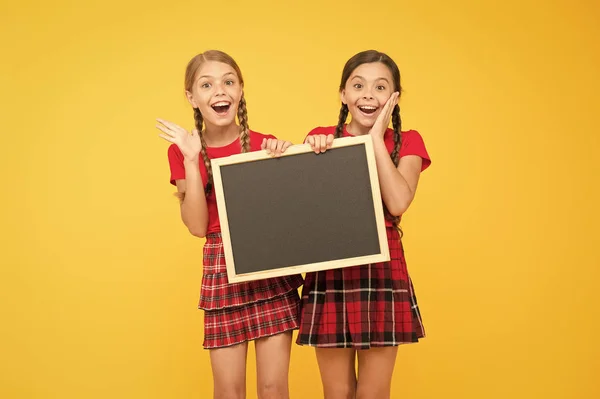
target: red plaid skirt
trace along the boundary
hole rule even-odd
[[[396,229],[388,227],[387,232],[391,261],[387,262],[343,268],[312,273],[307,273],[302,292],[301,324],[296,344],[320,347],[367,349],[372,347],[395,346],[404,343],[412,343],[425,336],[424,329],[412,283],[408,274],[402,244]]]
[[[203,251],[204,265],[200,298],[198,308],[205,310],[204,325],[204,347],[208,349],[228,346],[298,328],[299,309],[300,301],[297,289],[302,285],[303,280],[301,275],[295,275],[237,283],[228,283],[222,239],[220,232],[207,235]]]

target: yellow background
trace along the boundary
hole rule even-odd
[[[161,117],[192,127],[192,114],[183,96],[183,71],[189,58],[205,49],[220,48],[235,57],[244,72],[251,128],[299,142],[313,126],[335,124],[339,107],[337,88],[344,62],[356,52],[372,47],[389,53],[400,65],[405,92],[401,102],[404,126],[421,131],[434,162],[422,177],[417,198],[403,222],[407,257],[429,336],[420,344],[400,348],[393,384],[394,398],[600,398],[599,304],[596,286],[600,276],[598,127],[600,80],[600,5],[592,0],[418,1],[361,2],[311,1],[282,4],[271,1],[183,2],[143,1],[39,1],[4,2],[0,13],[2,146],[1,163],[2,202],[0,398],[209,398],[213,392],[208,353],[202,349],[202,312],[196,309],[201,273],[201,241],[188,234],[179,219],[177,202],[168,183],[167,144],[157,137],[153,119]],[[294,346],[290,381],[292,398],[321,398],[320,380],[312,349]],[[255,397],[255,369],[249,357],[248,397]]]

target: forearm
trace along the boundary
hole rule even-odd
[[[185,181],[185,195],[181,204],[181,216],[184,223],[192,234],[199,237],[205,237],[208,225],[208,211],[205,193],[203,184],[198,165],[198,161],[191,161],[185,160],[184,164],[186,176]]]
[[[373,137],[374,150],[379,178],[380,187],[382,198],[389,212],[394,216],[400,216],[407,210],[414,197],[414,192],[407,181],[394,164],[388,152],[383,139],[379,138]]]

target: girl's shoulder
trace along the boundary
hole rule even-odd
[[[314,128],[307,134],[307,136],[314,135],[327,135],[334,134],[336,129],[336,126],[327,126],[325,127],[323,126],[319,126]]]
[[[431,162],[431,158],[429,154],[422,136],[418,131],[414,130],[408,130],[403,132],[402,130],[401,137],[400,157],[411,155],[415,155],[419,156],[423,159],[422,170],[424,170],[430,166]]]
[[[401,133],[401,137],[406,139],[409,140],[418,140],[423,141],[421,134],[416,130],[411,129],[411,130],[402,131]]]
[[[403,140],[406,139],[407,141],[416,140],[423,140],[421,134],[416,130],[411,129],[409,130],[402,130],[401,132],[401,136]],[[384,138],[393,138],[394,133],[393,129],[388,127],[385,133]]]
[[[263,142],[261,141],[265,138],[270,139],[268,138],[275,139],[277,138],[274,135],[270,134],[261,133],[253,130],[249,130],[250,141],[251,140],[257,140]]]

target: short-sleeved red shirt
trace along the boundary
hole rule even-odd
[[[399,157],[410,155],[416,155],[422,157],[422,164],[421,171],[423,171],[430,166],[431,160],[424,143],[422,136],[416,130],[409,130],[401,133],[401,145],[399,153]],[[310,131],[307,136],[312,135],[326,135],[335,134],[336,126],[331,126],[327,127],[317,127]],[[394,148],[393,129],[388,128],[384,135],[384,142],[389,153],[391,154]],[[347,130],[347,125],[344,125],[342,137],[348,137],[352,136]],[[391,221],[386,220],[386,225],[391,226],[392,225]]]
[[[168,158],[171,172],[170,179],[171,184],[176,185],[176,180],[185,179],[184,159],[183,155],[177,145],[173,144],[168,149]],[[214,188],[207,197],[207,204],[209,217],[207,233],[221,232]],[[241,153],[241,145],[238,138],[229,144],[221,147],[206,147],[208,158],[219,158]],[[275,139],[274,135],[267,135],[251,131],[249,132],[250,144],[250,151],[259,151],[264,138],[270,138]],[[206,186],[208,175],[204,162],[200,158],[199,167],[201,176],[204,186]]]

